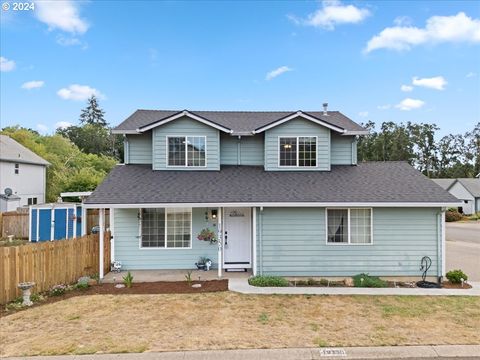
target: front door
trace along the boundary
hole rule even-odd
[[[239,268],[251,268],[251,208],[224,208],[224,268],[228,269]]]

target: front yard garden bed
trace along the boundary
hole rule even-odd
[[[211,280],[209,281],[193,281],[190,285],[184,281],[167,281],[134,283],[129,287],[123,287],[119,288],[115,287],[116,284],[109,283],[97,284],[91,285],[85,288],[75,288],[64,292],[57,296],[46,293],[38,294],[33,294],[34,307],[44,305],[79,296],[96,295],[112,295],[145,294],[173,294],[196,293],[200,293],[224,291],[228,290],[228,280]],[[20,301],[0,308],[0,317],[20,311],[29,308],[20,306]],[[201,284],[201,287],[192,287],[193,284]]]

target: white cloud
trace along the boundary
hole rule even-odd
[[[39,123],[36,127],[38,131],[42,134],[46,134],[48,132],[49,128],[44,124]]]
[[[466,78],[470,78],[478,76],[476,75],[478,74],[474,72],[470,72],[466,74]]]
[[[377,109],[382,110],[386,110],[391,108],[391,105],[389,104],[384,104],[386,105],[381,105],[377,106]]]
[[[80,19],[78,3],[68,0],[56,0],[54,1],[39,1],[35,3],[36,6],[35,13],[38,19],[48,25],[50,30],[59,29],[66,32],[82,34],[88,30],[89,26],[85,19]]]
[[[369,112],[367,111],[362,111],[357,114],[361,117],[365,117],[364,118],[368,116],[369,114]]]
[[[85,100],[94,95],[99,98],[105,98],[105,96],[98,90],[87,85],[72,84],[65,88],[60,89],[57,93],[57,95],[64,99],[69,100]]]
[[[447,83],[447,81],[441,76],[435,76],[437,77],[427,78],[421,78],[415,77],[411,80],[413,85],[438,90],[444,90]]]
[[[362,22],[367,17],[370,15],[370,11],[365,8],[359,8],[353,5],[344,5],[339,1],[335,0],[327,1],[322,1],[322,7],[314,12],[308,15],[306,19],[300,19],[293,16],[288,16],[292,21],[298,24],[322,28],[329,30],[333,30],[336,25],[342,24],[353,23],[353,24]]]
[[[409,92],[413,91],[413,87],[409,85],[401,85],[401,91],[405,92]]]
[[[401,26],[387,27],[369,40],[364,51],[367,53],[381,48],[400,51],[405,50],[409,50],[414,46],[425,44],[432,44],[446,42],[465,42],[476,43],[480,42],[480,19],[474,19],[468,16],[464,12],[460,12],[456,15],[450,16],[433,16],[427,19],[425,28],[420,28],[412,26]]]
[[[14,61],[12,60],[8,60],[8,59],[4,57],[0,57],[0,71],[3,72],[8,72],[14,70],[16,65]]]
[[[394,19],[394,24],[398,26],[410,26],[413,22],[412,18],[411,18],[407,16],[399,16]]]
[[[287,66],[282,66],[278,68],[271,71],[266,74],[266,80],[271,80],[276,77],[282,74],[293,70],[293,69]]]
[[[33,80],[35,81],[24,82],[26,83],[22,84],[21,88],[29,90],[37,88],[40,88],[44,86],[44,81],[37,81]]]
[[[60,34],[56,37],[56,41],[59,45],[67,47],[68,46],[81,46],[82,50],[84,50],[88,48],[88,44],[77,37],[71,36],[73,37],[65,36],[61,34]]]
[[[56,123],[55,126],[56,129],[61,128],[59,129],[64,129],[69,127],[72,126],[72,123],[65,121],[60,121]]]
[[[425,105],[425,102],[421,100],[409,98],[407,98],[403,100],[398,104],[394,106],[401,110],[405,111],[409,111],[413,109],[417,109],[420,108]]]

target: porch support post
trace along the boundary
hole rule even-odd
[[[253,270],[253,276],[257,276],[257,226],[256,207],[253,207],[252,224],[253,246],[252,244],[253,250],[252,248],[253,258],[252,264]]]
[[[103,208],[99,209],[99,263],[99,278],[103,280],[104,274],[104,243],[105,221],[105,210],[106,209]]]
[[[218,255],[217,253],[218,261],[218,278],[222,278],[222,257],[223,237],[223,233],[222,212],[222,208],[218,208],[217,211],[217,216],[218,220],[217,225],[218,237],[217,235],[218,242],[217,240],[218,246]]]
[[[442,208],[441,219],[441,243],[442,253],[441,262],[442,270],[441,274],[445,279],[446,273],[446,235],[445,230],[446,232],[445,226],[445,222],[446,208]]]

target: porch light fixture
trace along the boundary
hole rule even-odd
[[[290,144],[285,144],[284,147],[286,149],[291,149],[292,145]]]
[[[217,217],[217,209],[212,209],[211,211],[211,215],[212,219],[216,219]]]

